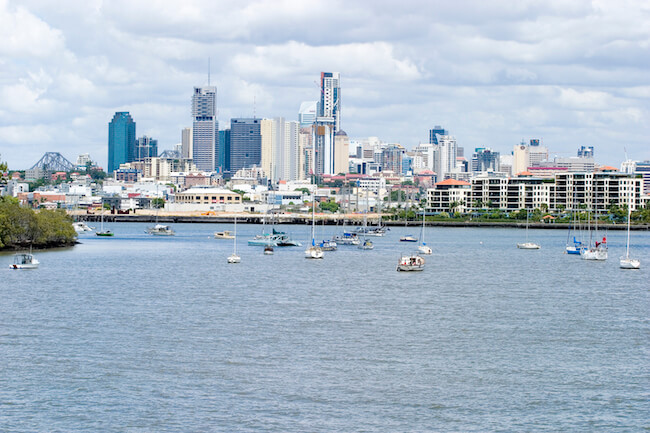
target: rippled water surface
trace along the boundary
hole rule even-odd
[[[530,238],[543,244],[540,251],[517,250],[525,231],[516,229],[428,228],[426,237],[434,251],[422,273],[399,273],[394,270],[400,253],[413,251],[414,245],[397,242],[407,229],[394,227],[385,238],[375,238],[375,251],[343,246],[320,261],[306,260],[302,248],[277,248],[274,256],[263,256],[261,247],[248,247],[245,241],[261,231],[259,226],[238,224],[240,265],[228,265],[225,258],[232,252],[232,241],[212,239],[212,232],[232,228],[226,225],[176,224],[177,237],[156,238],[144,234],[145,224],[108,224],[117,235],[112,239],[83,235],[80,244],[70,249],[35,253],[42,264],[36,271],[9,271],[10,255],[0,255],[0,432],[207,432],[286,432],[561,431],[644,431],[650,424],[650,232],[632,233],[632,254],[643,261],[641,271],[620,271],[617,258],[624,253],[624,232],[609,232],[609,261],[589,262],[562,254],[567,232],[530,230]],[[306,245],[309,226],[284,226]],[[317,228],[318,238],[331,237],[337,227]]]

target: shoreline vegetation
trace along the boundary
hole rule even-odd
[[[72,224],[72,217],[63,210],[43,210],[35,211],[29,208],[20,206],[18,200],[12,197],[0,197],[0,251],[9,250],[22,250],[32,248],[41,249],[71,246],[77,244],[77,236]]]

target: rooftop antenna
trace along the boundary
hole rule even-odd
[[[208,59],[208,86],[210,86],[210,56]]]

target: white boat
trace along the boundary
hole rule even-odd
[[[215,232],[214,234],[214,238],[219,239],[233,239],[234,237],[232,233],[230,231],[226,230],[226,231],[219,232]]]
[[[420,236],[420,243],[418,247],[418,251],[423,254],[427,255],[431,255],[432,253],[432,249],[428,246],[427,246],[425,241],[424,240],[425,218],[425,211],[423,208],[422,226]]]
[[[540,245],[533,242],[528,241],[528,238],[529,214],[527,210],[526,231],[526,242],[522,243],[517,243],[517,248],[522,249],[540,249],[541,247]]]
[[[10,265],[10,269],[37,269],[40,263],[31,253],[18,253],[14,255],[14,262]]]
[[[88,232],[92,231],[93,229],[87,225],[84,221],[73,222],[73,227],[77,233],[81,233]]]
[[[156,236],[171,236],[175,234],[175,233],[171,227],[167,225],[159,224],[157,224],[153,227],[151,227],[147,228],[146,233]]]
[[[620,258],[619,264],[621,269],[640,269],[640,260],[636,259],[630,258],[629,252],[630,240],[630,232],[631,210],[631,206],[632,202],[630,198],[630,202],[628,204],[628,211],[627,232],[626,255]]]
[[[241,258],[237,255],[237,251],[236,232],[237,234],[236,216],[234,219],[234,226],[233,247],[233,253],[228,257],[227,262],[231,264],[241,263]]]
[[[407,255],[403,256],[399,259],[396,271],[423,271],[425,263],[425,259],[417,254],[412,255]]]
[[[418,240],[415,236],[411,235],[407,235],[400,237],[399,241],[402,242],[418,242]]]
[[[357,234],[349,232],[344,231],[342,235],[337,235],[333,237],[333,241],[334,241],[339,245],[360,245],[360,240]]]
[[[374,247],[374,245],[372,241],[368,239],[364,239],[362,243],[358,246],[359,249],[366,250],[372,250]]]
[[[323,259],[324,253],[321,247],[316,245],[315,240],[315,199],[312,203],[312,220],[311,235],[312,239],[311,242],[311,246],[305,250],[305,258],[310,259]]]
[[[320,248],[324,251],[336,251],[338,246],[336,242],[332,240],[323,240],[319,245]]]

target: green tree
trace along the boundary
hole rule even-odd
[[[151,201],[151,206],[156,209],[158,209],[163,208],[165,204],[165,200],[162,198],[153,198]]]

